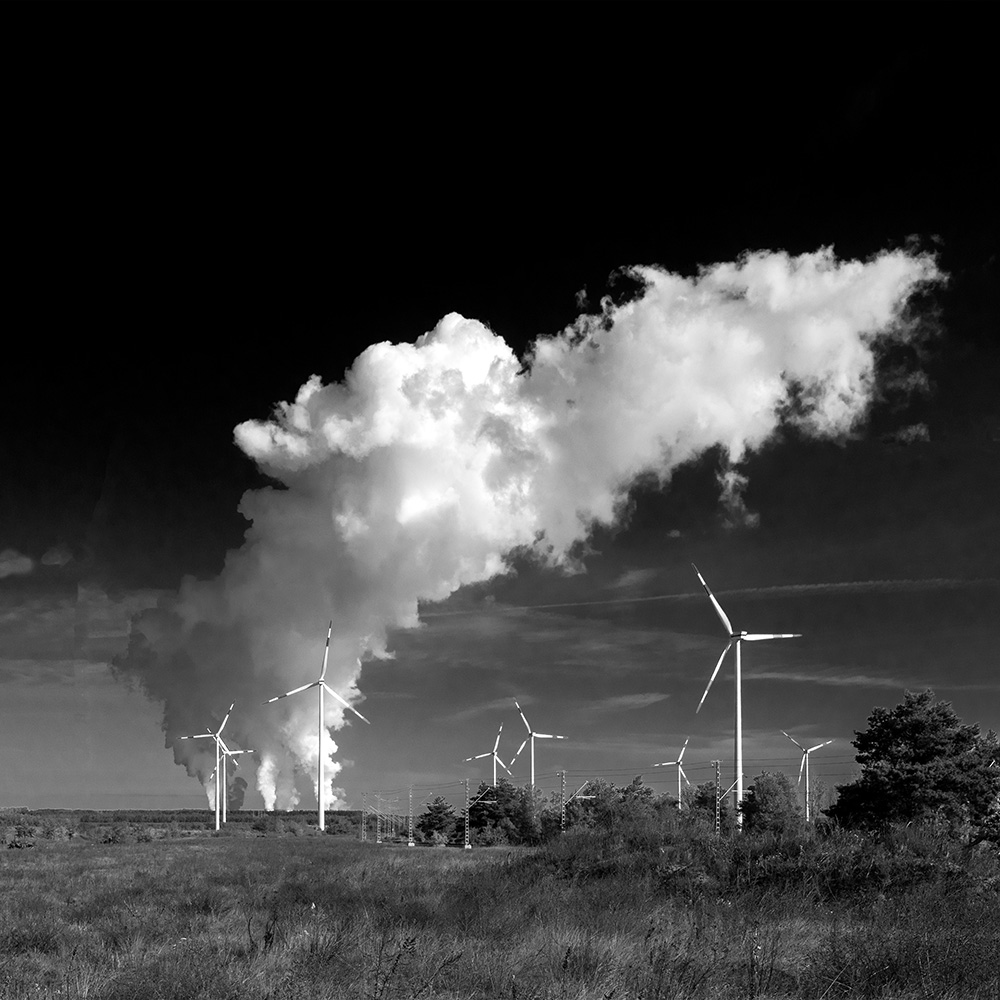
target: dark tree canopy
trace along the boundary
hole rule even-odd
[[[801,830],[803,819],[798,803],[798,798],[795,786],[787,775],[781,772],[763,772],[754,781],[748,790],[740,807],[746,830],[757,833],[770,833],[780,836],[793,834]]]
[[[513,844],[530,843],[537,839],[537,820],[535,815],[538,803],[533,804],[530,789],[516,786],[505,778],[501,778],[495,787],[483,781],[475,794],[470,810],[470,829],[477,843],[508,843]]]
[[[993,730],[983,737],[978,725],[964,725],[948,702],[935,702],[932,690],[919,693],[906,692],[904,701],[892,709],[874,708],[868,719],[869,729],[855,733],[856,759],[863,769],[858,781],[838,787],[838,800],[826,813],[844,825],[876,827],[895,822],[944,821],[955,829],[971,826],[979,831],[995,822],[1000,781],[1000,746]]]
[[[428,805],[426,810],[419,818],[416,823],[416,828],[426,840],[447,840],[453,835],[456,827],[456,819],[454,807],[443,797],[438,796]]]

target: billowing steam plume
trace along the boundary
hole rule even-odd
[[[209,709],[238,701],[226,737],[263,753],[256,781],[269,808],[295,805],[294,771],[315,774],[317,747],[314,698],[305,695],[263,708],[262,700],[317,677],[326,620],[334,619],[328,681],[353,702],[363,659],[387,656],[387,630],[417,624],[417,601],[443,599],[459,587],[503,571],[505,552],[527,546],[552,565],[566,564],[570,550],[598,522],[612,522],[634,477],[651,472],[665,481],[677,465],[719,444],[728,462],[720,472],[721,494],[739,507],[740,460],[789,418],[813,435],[842,435],[864,416],[874,388],[874,352],[881,341],[911,337],[900,311],[919,284],[939,278],[932,258],[898,250],[865,261],[838,262],[827,249],[813,254],[755,253],[686,278],[648,267],[633,272],[646,286],[639,298],[535,343],[527,366],[485,325],[452,313],[412,344],[375,344],[362,353],[341,383],[326,385],[315,375],[267,421],[248,421],[235,428],[236,443],[283,486],[248,492],[239,507],[250,523],[243,548],[230,553],[218,580],[185,582],[171,604],[136,618],[128,654],[118,666],[165,704],[165,733],[178,761],[204,778],[210,769],[208,753],[175,737],[207,727]],[[325,723],[334,729],[344,725],[343,707],[327,698]],[[335,776],[333,741],[325,774]]]

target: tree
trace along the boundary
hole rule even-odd
[[[692,789],[684,789],[683,798],[685,807],[681,814],[685,823],[714,833],[715,825],[716,797],[717,790],[714,782],[705,782]],[[736,827],[735,817],[730,805],[731,796],[726,795],[720,804],[720,833],[729,834],[735,831]]]
[[[438,795],[428,806],[426,810],[419,818],[416,823],[416,828],[425,840],[443,844],[451,838],[455,830],[456,822],[454,807],[444,798]]]
[[[517,787],[505,778],[501,778],[496,787],[482,781],[473,799],[474,804],[470,807],[470,829],[478,843],[501,843],[518,844],[537,840],[537,825],[530,790],[526,787]]]
[[[780,837],[801,831],[803,818],[798,805],[796,789],[791,780],[782,772],[764,772],[754,779],[739,807],[744,819],[744,828],[750,833],[770,833]]]
[[[947,822],[953,831],[971,826],[974,831],[985,831],[997,825],[997,799],[1000,792],[1000,746],[995,732],[982,736],[978,725],[964,725],[947,702],[936,702],[931,689],[918,694],[906,692],[904,701],[891,710],[876,706],[868,718],[869,729],[855,732],[856,759],[863,769],[859,780],[838,787],[838,801],[825,813],[846,826],[882,827],[894,822]]]

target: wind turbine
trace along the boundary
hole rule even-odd
[[[811,814],[810,803],[810,786],[809,755],[813,752],[827,745],[831,744],[834,740],[829,740],[807,749],[800,744],[786,732],[782,731],[783,735],[790,739],[802,752],[798,782],[801,784],[804,769],[805,777],[805,821],[809,823]]]
[[[492,751],[480,754],[466,759],[467,762],[489,756],[493,757],[493,786],[495,787],[497,783],[497,763],[510,775],[511,773],[509,769],[498,756],[498,748],[503,727],[501,723]]]
[[[545,734],[534,732],[531,728],[518,702],[514,699],[517,708],[525,725],[528,735],[522,743],[511,762],[513,764],[526,744],[530,741],[530,784],[533,791],[535,783],[535,755],[534,742],[536,738],[551,739],[549,738],[564,739],[567,737],[557,735]]]
[[[252,750],[230,750],[221,736],[216,736],[216,741],[218,745],[217,749],[221,751],[222,775],[222,786],[225,791],[222,796],[222,820],[223,824],[227,822],[228,780],[227,777],[227,762],[228,758],[248,753],[256,752]],[[238,767],[238,761],[234,760],[234,767]]]
[[[234,706],[232,702],[217,732],[213,732],[209,729],[205,733],[181,737],[181,740],[203,738],[212,738],[216,745],[216,766],[213,773],[216,777],[215,788],[215,831],[220,830],[220,783],[219,779],[220,769],[220,749],[222,744],[221,735]]]
[[[689,737],[684,744],[677,760],[652,765],[655,767],[662,766],[677,766],[677,784],[678,788],[677,795],[677,809],[681,810],[681,800],[682,788],[681,783],[682,775],[684,780],[690,787],[690,783],[682,767],[682,762],[683,756],[689,741]]]
[[[318,679],[268,700],[268,704],[315,687],[318,693],[318,781],[317,788],[318,810],[318,827],[321,832],[325,830],[325,816],[323,796],[323,748],[325,728],[324,703],[324,692],[329,693],[367,724],[371,723],[347,702],[344,698],[326,684],[325,679],[327,668],[330,640],[332,632],[332,619],[328,629],[321,673]]]
[[[745,631],[735,631],[731,622],[695,565],[691,563],[719,618],[727,632],[729,640],[718,661],[696,710],[696,714],[700,710],[730,648],[735,644],[736,648],[735,667],[735,717],[734,760],[736,796],[736,810],[737,824],[742,827],[742,816],[738,808],[743,798],[742,710],[741,647],[744,641],[756,641],[800,637],[802,634],[752,634]]]

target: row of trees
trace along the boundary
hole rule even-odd
[[[820,823],[878,831],[896,823],[925,824],[970,841],[990,840],[1000,844],[1000,744],[994,730],[983,735],[977,725],[964,725],[947,702],[937,702],[930,690],[907,695],[894,709],[875,708],[868,718],[868,729],[854,733],[861,774],[857,780],[838,787],[836,800]],[[706,831],[715,830],[716,788],[711,782],[695,788],[678,815],[675,797],[657,794],[638,777],[623,787],[597,779],[587,784],[586,797],[574,798],[565,806],[565,828],[612,828],[622,824],[658,820]],[[479,787],[469,812],[470,837],[478,845],[537,843],[557,835],[563,826],[563,806],[558,796],[546,798],[502,779],[495,788],[484,782]],[[764,772],[752,781],[741,807],[745,830],[780,835],[799,833],[804,825],[798,790],[783,772]],[[415,824],[423,841],[440,844],[464,840],[464,823],[448,800],[436,798]],[[721,832],[729,833],[737,826],[727,801],[721,803]]]

